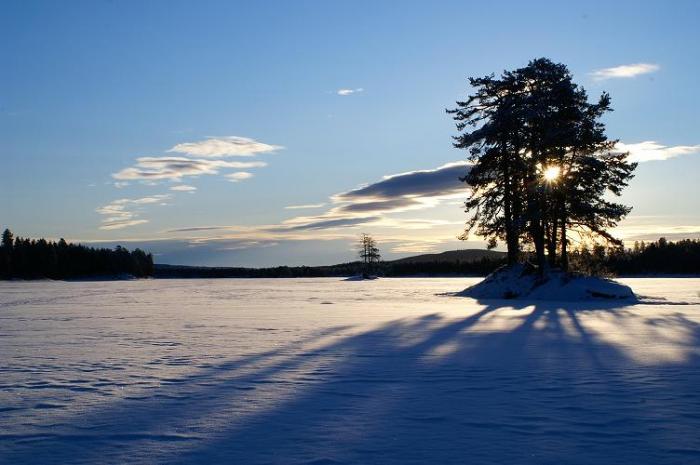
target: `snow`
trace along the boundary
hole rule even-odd
[[[612,301],[567,302],[512,300],[482,302],[453,294],[480,279],[388,279],[348,282],[337,279],[152,280],[109,282],[0,282],[0,464],[230,463],[235,464],[691,464],[700,460],[700,279],[635,278],[622,280],[640,297],[638,302]]]
[[[628,286],[610,279],[564,273],[557,270],[549,270],[542,278],[537,274],[536,270],[525,265],[515,265],[500,268],[481,281],[464,290],[460,295],[477,299],[523,299],[536,300],[565,301],[569,302],[605,299],[623,299],[632,300],[636,299],[632,289]]]

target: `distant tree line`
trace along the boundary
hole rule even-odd
[[[341,277],[357,274],[362,268],[361,262],[350,263],[327,266],[281,266],[261,268],[235,267],[215,267],[155,264],[155,278],[173,278],[178,279],[201,278],[286,278]]]
[[[468,261],[452,261],[404,262],[389,262],[384,264],[383,271],[384,276],[396,277],[405,276],[485,276],[507,263],[505,258],[500,259],[485,257],[478,260]]]
[[[0,279],[39,279],[43,278],[60,279],[101,276],[131,275],[137,277],[153,276],[154,267],[152,255],[137,248],[132,251],[120,246],[113,249],[88,247],[78,244],[67,243],[64,239],[54,242],[43,239],[15,238],[9,229],[4,230],[0,244]]]
[[[599,275],[670,274],[700,274],[700,240],[687,239],[674,242],[662,238],[654,242],[636,242],[633,248],[609,247],[598,245],[591,247],[581,246],[570,251],[570,269],[584,274]],[[292,278],[315,277],[346,277],[360,275],[366,268],[364,261],[359,261],[327,266],[283,266],[264,268],[180,266],[174,265],[155,265],[155,278]],[[507,263],[507,258],[484,257],[478,260],[422,261],[395,261],[381,262],[376,265],[376,273],[388,277],[427,276],[485,276]],[[525,258],[534,258],[534,252],[523,252]]]
[[[366,271],[366,264],[361,261],[325,266],[283,266],[264,268],[180,266],[174,265],[155,265],[155,278],[291,278],[314,277],[346,277],[359,275]],[[484,276],[506,263],[504,259],[494,259],[485,258],[476,261],[436,262],[384,262],[376,263],[373,271],[380,275],[390,277],[413,276]]]
[[[571,252],[571,262],[572,268],[587,274],[603,275],[608,274],[618,275],[653,274],[700,274],[700,240],[692,239],[686,239],[673,242],[661,238],[654,242],[635,242],[633,248],[605,247],[601,245],[597,245],[592,248],[582,247]]]

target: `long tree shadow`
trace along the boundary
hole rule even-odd
[[[88,436],[78,445],[63,437],[10,454],[11,463],[33,462],[38,456],[73,463],[116,463],[127,461],[154,463],[318,464],[351,463],[423,464],[476,463],[591,463],[642,464],[689,463],[700,459],[700,364],[696,350],[700,345],[699,325],[681,315],[647,319],[648,325],[679,330],[686,335],[684,359],[653,365],[637,361],[617,345],[602,338],[578,316],[611,316],[621,328],[633,314],[612,305],[573,310],[560,303],[530,303],[501,316],[502,302],[493,302],[467,318],[449,319],[437,314],[390,322],[376,329],[346,337],[311,350],[262,356],[270,361],[243,371],[241,362],[229,362],[186,378],[160,392],[173,398],[122,403],[88,414],[90,424],[108,423],[107,431],[129,431],[130,437]]]

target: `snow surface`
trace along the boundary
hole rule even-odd
[[[700,464],[700,279],[625,279],[642,299],[633,305],[617,302],[478,301],[453,295],[479,279],[410,279],[344,282],[339,279],[267,280],[154,280],[111,282],[0,282],[0,464],[238,463],[242,464]]]
[[[462,291],[459,295],[479,299],[520,299],[562,301],[585,301],[605,299],[620,299],[635,300],[636,297],[630,287],[614,280],[598,277],[578,275],[562,272],[558,270],[551,270],[544,276],[539,276],[534,269],[522,264],[500,268],[492,273],[483,280]]]

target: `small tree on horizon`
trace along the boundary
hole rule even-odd
[[[377,264],[380,262],[381,256],[375,240],[370,235],[363,233],[360,237],[358,252],[363,264],[363,269],[366,274],[370,274],[375,269]]]

